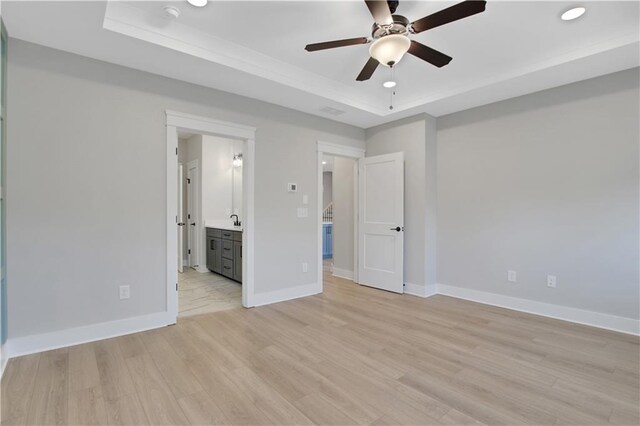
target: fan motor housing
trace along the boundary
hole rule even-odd
[[[381,26],[376,23],[373,24],[372,29],[372,37],[374,40],[391,34],[407,34],[409,31],[408,27],[410,22],[407,18],[401,15],[392,15],[393,21],[392,25],[387,25]]]

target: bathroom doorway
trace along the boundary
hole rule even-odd
[[[178,131],[178,153],[179,171],[185,164],[186,174],[179,178],[178,188],[179,204],[183,209],[179,214],[178,241],[183,241],[183,246],[178,248],[183,254],[182,264],[186,266],[178,276],[178,317],[185,317],[242,307],[242,174],[243,140]]]
[[[167,110],[167,312],[171,321],[175,323],[179,315],[180,282],[184,283],[183,288],[193,289],[215,282],[235,291],[234,306],[253,307],[254,281],[253,257],[254,235],[253,221],[254,209],[254,178],[255,128]],[[189,152],[194,141],[193,154],[198,156],[198,172],[200,188],[196,189],[200,196],[193,208],[199,215],[177,211],[180,205],[188,206],[189,202],[180,202],[178,195],[181,191],[186,196],[190,191],[186,179],[179,180],[179,162],[182,163],[185,177],[188,163],[195,160]],[[180,238],[188,242],[189,238],[186,228],[195,228],[190,244],[198,248],[191,258],[183,259],[184,275],[179,279],[178,242]],[[206,309],[194,309],[190,314],[205,313]],[[180,192],[179,185],[185,185]]]

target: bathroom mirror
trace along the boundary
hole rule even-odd
[[[239,153],[234,155],[233,165],[232,170],[232,208],[233,214],[237,214],[241,222],[243,220],[242,213],[243,208],[242,204],[243,200],[242,185],[242,178],[243,172],[242,159],[242,155],[243,154]]]

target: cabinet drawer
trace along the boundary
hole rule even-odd
[[[233,240],[241,242],[242,240],[242,232],[238,231],[234,231]]]
[[[221,230],[223,240],[224,239],[234,240],[233,239],[233,237],[234,231],[225,230]]]
[[[223,232],[219,229],[212,228],[208,228],[206,229],[207,235],[206,233],[207,237],[211,237],[220,238],[222,233]]]
[[[229,278],[233,279],[233,262],[232,260],[223,258],[222,261],[222,275],[223,275]]]
[[[233,241],[229,240],[222,240],[222,257],[231,260],[233,260]]]

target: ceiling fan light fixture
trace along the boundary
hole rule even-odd
[[[375,40],[372,44],[369,49],[370,56],[377,60],[381,64],[391,67],[398,63],[409,49],[411,42],[407,36],[400,34],[390,34]]]
[[[582,16],[586,11],[587,10],[583,7],[576,7],[570,9],[566,11],[561,15],[561,19],[564,21],[570,21],[578,18]]]
[[[197,7],[203,7],[207,5],[208,1],[209,0],[187,0],[190,5]]]
[[[386,80],[383,84],[383,87],[387,88],[391,88],[395,87],[397,83],[395,81],[391,80],[387,81]]]

